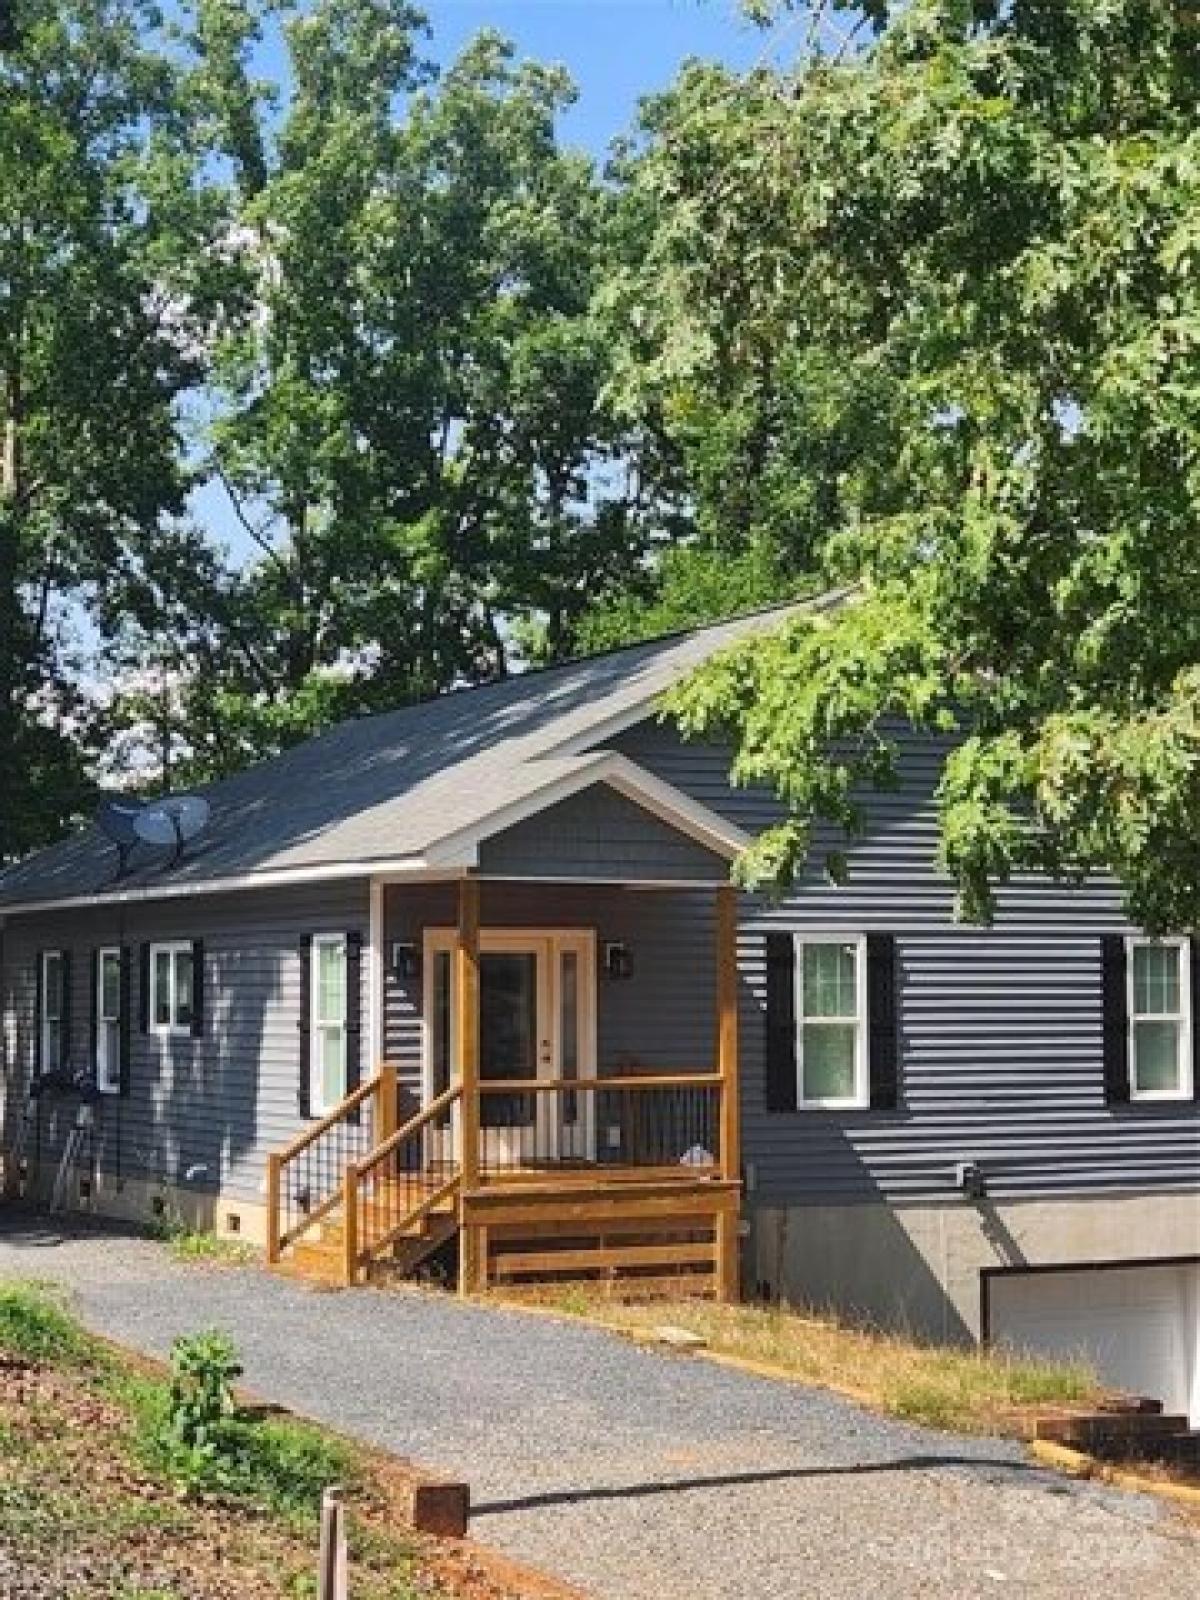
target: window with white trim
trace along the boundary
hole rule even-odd
[[[96,1057],[95,1068],[97,1089],[105,1093],[119,1093],[121,1085],[121,994],[122,953],[117,946],[98,949],[96,960],[96,989],[95,1004],[96,1026]]]
[[[864,1108],[870,1105],[867,1053],[865,940],[862,936],[848,938],[797,936],[795,970],[796,1052],[799,1108],[833,1109]]]
[[[347,1095],[347,964],[345,935],[316,935],[312,941],[312,1067],[311,1102],[313,1111],[320,1115],[337,1105]]]
[[[1193,1087],[1190,947],[1187,940],[1130,938],[1127,943],[1130,1098],[1136,1101],[1191,1099]]]
[[[152,1031],[166,1035],[190,1035],[194,1012],[194,971],[193,946],[189,941],[152,944],[150,951],[151,1006],[150,1018]]]
[[[39,979],[41,991],[40,998],[40,1063],[42,1073],[56,1072],[64,1066],[65,963],[62,950],[42,951]]]

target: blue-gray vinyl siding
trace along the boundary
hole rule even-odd
[[[597,976],[597,1067],[601,1075],[635,1067],[650,1071],[711,1071],[715,1046],[715,946],[711,907],[713,892],[670,888],[638,891],[603,885],[484,882],[481,887],[481,920],[484,928],[593,930],[600,960],[605,941],[624,941],[632,952],[633,975],[622,980]],[[411,1103],[421,1092],[423,1036],[423,981],[398,978],[390,967],[385,976],[384,1056],[397,1066]],[[385,901],[385,950],[396,940],[422,945],[426,929],[452,928],[457,914],[454,884],[389,887]]]
[[[10,918],[0,935],[0,1012],[4,1020],[4,1141],[10,1142],[33,1065],[37,955],[44,949],[70,950],[72,995],[69,1061],[73,1068],[90,1067],[90,958],[93,947],[127,945],[133,953],[131,1054],[128,1096],[101,1096],[92,1152],[99,1170],[114,1178],[170,1184],[262,1201],[265,1153],[291,1139],[304,1125],[299,1115],[300,939],[313,932],[357,931],[367,939],[369,893],[365,882],[190,897],[126,907],[104,907]],[[145,941],[195,940],[204,941],[206,1018],[203,1038],[174,1038],[139,1032],[140,945]],[[40,1112],[41,1173],[52,1167],[75,1108],[74,1100],[46,1099]],[[369,977],[364,959],[362,981],[365,1071]]]
[[[728,874],[728,862],[606,784],[595,784],[483,842],[480,849],[479,872],[501,876],[626,881],[641,879],[707,882],[723,881]]]
[[[744,899],[739,937],[744,1145],[751,1198],[765,1204],[951,1198],[957,1161],[979,1160],[997,1198],[1194,1187],[1200,1184],[1200,1109],[1193,1103],[1112,1107],[1106,1104],[1102,1062],[1101,934],[1129,931],[1114,884],[1100,880],[1077,888],[1031,879],[1002,889],[995,924],[985,929],[955,923],[951,885],[935,864],[936,820],[932,799],[944,751],[934,740],[910,736],[904,742],[901,790],[867,798],[868,829],[848,846],[850,882],[833,887],[816,866],[778,905]],[[884,931],[896,936],[899,968],[900,1108],[893,1112],[767,1112],[764,1094],[765,933],[770,929]],[[729,752],[712,745],[683,743],[671,729],[648,721],[614,741],[631,758],[753,833],[779,816],[778,804],[767,792],[731,789],[726,779]],[[703,901],[690,914],[710,916]]]

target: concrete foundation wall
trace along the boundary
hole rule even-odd
[[[1195,1192],[995,1203],[987,1201],[928,1205],[853,1204],[837,1206],[751,1207],[746,1267],[749,1290],[938,1339],[969,1343],[981,1337],[981,1271],[990,1268],[1146,1261],[1200,1255],[1200,1201]]]
[[[217,1194],[165,1182],[115,1176],[102,1170],[88,1174],[68,1192],[66,1209],[72,1214],[102,1218],[147,1227],[178,1227],[214,1233],[219,1237],[240,1240],[259,1249],[266,1249],[267,1216],[265,1203],[228,1190]],[[49,1183],[45,1183],[23,1196],[27,1204],[41,1211],[49,1204]],[[20,1188],[17,1178],[0,1164],[0,1195],[20,1195]]]

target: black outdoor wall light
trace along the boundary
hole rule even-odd
[[[633,972],[632,954],[627,944],[619,941],[605,942],[603,953],[603,970],[609,979],[629,979]]]
[[[421,955],[418,947],[414,942],[394,941],[391,948],[391,969],[396,978],[409,981],[419,978],[421,973]]]

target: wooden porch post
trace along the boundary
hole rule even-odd
[[[280,1242],[281,1226],[280,1201],[281,1197],[281,1157],[272,1151],[267,1158],[267,1238],[266,1259],[269,1264],[277,1264],[281,1257],[281,1246]]]
[[[455,955],[457,967],[457,1033],[460,1079],[462,1090],[460,1105],[460,1168],[462,1192],[467,1195],[479,1185],[480,1098],[479,1093],[479,954],[480,888],[478,880],[466,876],[459,882],[457,939]],[[473,1226],[464,1224],[460,1231],[459,1292],[465,1295],[477,1292],[482,1285],[480,1232]]]
[[[720,1152],[722,1177],[728,1181],[740,1181],[741,1171],[737,940],[738,896],[735,886],[725,884],[716,890],[715,924],[716,942],[717,1067],[721,1079],[720,1122]],[[735,1303],[740,1297],[739,1242],[740,1207],[722,1211],[717,1218],[717,1287],[720,1300]]]
[[[398,1106],[398,1075],[396,1066],[385,1063],[378,1068],[378,1084],[376,1094],[376,1118],[374,1130],[374,1142],[381,1145],[397,1130]]]

